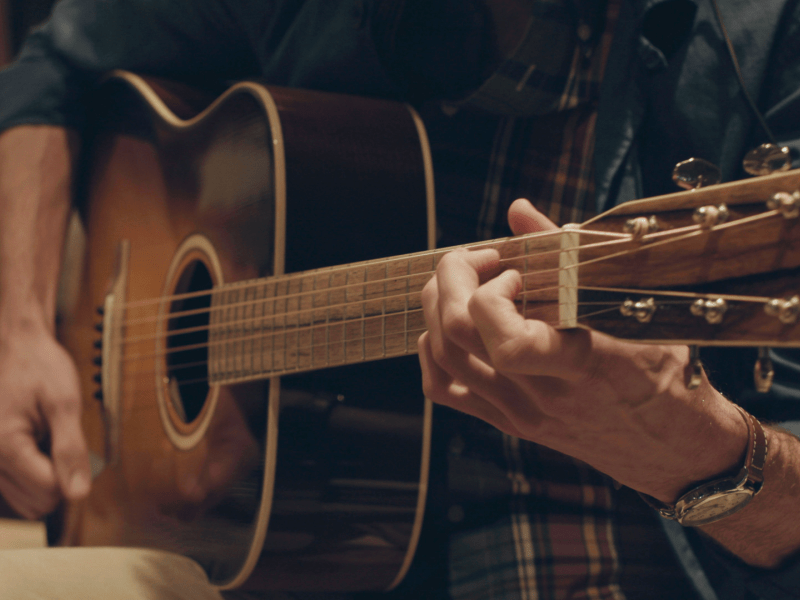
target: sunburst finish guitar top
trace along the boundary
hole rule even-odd
[[[78,308],[63,317],[61,334],[79,364],[85,397],[84,420],[93,455],[106,462],[87,501],[67,509],[62,544],[152,546],[196,558],[217,586],[265,589],[387,589],[399,580],[412,558],[425,498],[430,422],[414,357],[364,364],[376,358],[414,354],[416,337],[386,334],[377,346],[363,317],[364,303],[376,295],[368,282],[375,272],[359,267],[292,278],[282,274],[427,248],[431,235],[427,223],[432,182],[415,114],[403,105],[239,84],[202,112],[159,83],[121,72],[107,81],[95,104],[95,131],[81,204],[88,243]],[[396,267],[403,290],[409,286]],[[362,304],[343,309],[344,300]]]

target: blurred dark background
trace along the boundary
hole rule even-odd
[[[26,34],[31,28],[45,20],[55,0],[0,0],[0,68],[12,60],[13,56],[17,53]]]

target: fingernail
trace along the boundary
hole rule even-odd
[[[69,490],[70,496],[75,497],[82,497],[88,494],[91,483],[88,474],[82,471],[75,471],[70,479]]]

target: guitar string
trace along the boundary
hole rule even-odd
[[[370,267],[380,267],[390,263],[400,263],[427,258],[436,259],[454,250],[466,248],[475,250],[501,247],[505,244],[522,243],[541,238],[559,236],[564,230],[559,229],[545,232],[492,240],[411,254],[330,267],[266,278],[232,283],[216,290],[204,290],[129,302],[121,305],[125,308],[136,308],[170,301],[209,296],[220,293],[254,289],[273,283],[277,286],[282,283],[302,282],[303,278],[319,277],[319,275],[344,274],[348,272],[359,272]],[[611,244],[623,244],[632,242],[632,235],[598,230],[576,230],[578,234],[611,237],[612,240],[579,246],[573,250],[595,249]],[[366,284],[375,284],[431,274],[432,270],[384,279],[359,282],[349,285],[339,286],[306,292],[287,294],[288,298],[312,295],[316,292],[325,291],[343,290],[360,287]],[[673,241],[676,234],[687,234],[708,231],[699,225],[689,225],[682,227],[646,235],[642,240],[648,240],[656,236],[669,235],[668,241]],[[755,219],[768,218],[778,213],[775,209],[713,226],[710,231],[750,223]],[[533,258],[547,257],[561,253],[561,248],[555,248],[547,251],[499,259],[502,264]],[[276,296],[276,300],[284,297]]]
[[[276,329],[254,333],[248,333],[222,339],[176,347],[143,354],[127,355],[123,358],[123,363],[156,358],[185,351],[221,348],[228,344],[232,344],[258,341],[262,343],[272,344],[275,352],[275,340],[284,339],[284,345],[277,351],[286,350],[285,338],[292,336],[311,335],[312,346],[291,348],[292,351],[309,349],[344,346],[346,352],[347,343],[361,343],[368,339],[385,339],[386,333],[369,336],[360,335],[349,339],[345,337],[332,343],[328,342],[317,344],[313,344],[313,335],[315,331],[328,331],[332,326],[328,324],[298,324],[284,324]],[[685,298],[679,301],[660,301],[660,305],[690,305],[692,299],[703,298],[707,296],[685,292],[672,292],[641,290],[630,290],[622,288],[607,288],[593,287],[591,291],[646,295]],[[341,327],[345,336],[348,324],[363,325],[366,321],[375,322],[386,319],[383,315],[374,315],[369,317],[351,319],[347,321],[336,322],[333,327]],[[763,304],[770,299],[765,298],[735,295],[714,295],[730,302],[745,302]],[[620,302],[609,301],[587,303],[593,306],[609,306],[600,312],[619,310]],[[555,310],[563,302],[545,307],[534,307],[525,314],[537,311]],[[394,332],[387,335],[400,336],[422,330],[413,329]],[[422,313],[422,309],[415,309],[407,312],[412,315]],[[594,313],[577,316],[579,320],[590,318]],[[562,322],[550,323],[555,326],[561,326]]]
[[[249,324],[258,319],[262,332],[266,324],[270,330],[275,330],[275,321],[278,319],[286,319],[294,317],[300,318],[301,315],[308,313],[313,318],[313,313],[319,311],[325,311],[326,321],[330,321],[330,310],[337,307],[313,307],[309,309],[302,309],[297,311],[255,316],[245,317],[240,320],[232,322],[227,322],[221,326],[229,328],[240,323],[245,323]],[[208,324],[210,325],[198,326],[181,329],[170,330],[164,334],[151,336],[128,336],[124,343],[146,341],[149,339],[154,340],[160,338],[166,338],[216,328],[220,328],[221,324]],[[384,320],[381,322],[385,324],[386,297],[382,299],[368,300],[362,300],[349,304],[363,309],[366,305],[366,302],[381,302],[382,315],[377,317],[373,316],[369,317],[364,316],[341,320],[337,320],[335,325],[356,322],[365,322],[365,318],[373,321],[376,317]],[[278,330],[271,335],[279,335],[285,330],[291,327],[294,332],[306,327],[318,328],[322,327],[313,323],[300,325],[299,319],[297,325],[285,325],[283,330]],[[541,288],[534,290],[530,290],[523,292],[522,297],[523,302],[529,301],[530,296],[540,294],[554,288]],[[182,346],[169,350],[172,352],[179,352],[186,349],[195,349],[200,346],[192,345],[189,347]],[[624,290],[623,293],[634,294],[644,294],[649,292],[641,290]],[[400,295],[401,298],[407,298],[420,292],[414,292],[411,294]],[[249,335],[242,339],[263,337],[262,335]],[[402,315],[404,311],[399,311],[388,315]],[[239,338],[228,338],[231,342]],[[263,307],[264,303],[259,301],[259,304]],[[699,297],[697,294],[691,297]],[[654,291],[653,294],[660,293]]]
[[[590,319],[600,315],[618,311],[620,306],[618,302],[582,302],[579,306],[604,306],[605,308],[592,312],[579,315],[578,320]],[[209,362],[208,359],[169,366],[165,373],[173,373],[186,369],[207,366]],[[344,346],[349,342],[361,343],[362,339],[367,341],[384,338],[386,334],[374,334],[376,335],[341,340],[336,342],[337,346]],[[296,352],[308,351],[312,352],[316,349],[325,348],[331,344],[314,344],[308,346],[297,346]],[[426,328],[416,328],[390,333],[389,335],[399,335],[420,333],[426,331]],[[527,314],[542,312],[546,310],[552,310],[552,307],[533,307],[528,310]],[[662,302],[658,306],[672,305],[687,306],[688,302],[682,301]],[[181,381],[181,385],[201,381],[201,380]],[[144,372],[152,372],[156,370],[138,371],[134,369],[129,372],[137,373]],[[302,332],[292,331],[288,332],[299,337]],[[255,337],[254,341],[264,341],[266,337]],[[549,323],[557,328],[560,323]],[[236,337],[233,341],[246,341]],[[743,301],[751,301],[746,296]],[[408,349],[402,354],[409,354]],[[313,329],[310,333],[313,340]],[[220,341],[220,343],[227,343],[227,341]],[[261,354],[263,360],[263,347]],[[325,327],[324,324],[318,327]]]
[[[356,289],[362,290],[365,286],[384,286],[388,283],[396,283],[402,286],[402,282],[416,278],[425,278],[425,284],[435,272],[435,268],[429,270],[376,280],[367,280],[356,283],[297,292],[259,298],[210,307],[170,313],[170,318],[174,318],[255,305],[264,302],[294,301],[301,302],[303,298],[318,296],[322,294],[343,293]],[[302,285],[304,279],[312,279],[324,275],[346,275],[350,272],[363,272],[361,267],[349,265],[332,268],[328,270],[303,272],[260,280],[230,284],[214,290],[207,290],[174,296],[166,296],[161,299],[151,299],[139,301],[140,306],[158,304],[177,298],[211,296],[219,296],[257,290],[269,286],[276,290],[284,282],[288,288],[293,282]],[[523,260],[533,257],[541,258],[552,254],[559,255],[560,248],[552,251],[499,260],[500,264]],[[152,316],[135,319],[129,319],[124,322],[125,327],[158,321],[159,316]],[[388,261],[402,263],[405,259],[396,257],[377,263],[370,262],[363,268],[374,267]],[[556,268],[529,272],[529,274],[557,272]],[[397,294],[392,296],[382,296],[376,299],[402,298],[403,294]],[[436,251],[438,256],[442,256],[452,249]],[[349,304],[356,304],[364,300],[345,301]],[[135,303],[128,303],[122,307],[127,307]]]
[[[245,362],[249,359],[251,363],[249,367],[245,365],[224,370],[216,383],[225,383],[226,379],[233,380],[242,378],[237,373],[247,372],[246,378],[256,379],[262,376],[281,376],[316,369],[349,364],[346,346],[347,342],[355,342],[359,344],[365,339],[379,339],[380,335],[375,335],[344,340],[336,343],[342,345],[341,361],[327,359],[322,362],[315,362],[313,354],[314,350],[325,346],[323,344],[298,346],[291,349],[294,359],[294,364],[290,365],[285,364],[267,369],[254,367],[255,359],[260,356],[260,362],[264,363],[263,346],[259,351],[251,351],[219,359],[222,363],[235,362]],[[398,357],[416,354],[416,348],[406,346],[402,351],[371,356],[362,360]],[[165,374],[172,374],[185,368],[192,368],[210,364],[207,360],[170,367],[165,370]],[[619,304],[613,302],[613,306],[579,316],[579,321],[595,317],[601,314],[619,310]],[[159,368],[140,369],[128,368],[127,373],[139,375],[155,373]],[[209,382],[211,377],[179,381],[178,385]],[[405,332],[412,334],[423,333],[426,328],[415,328]],[[687,305],[687,302],[663,302],[659,305]],[[605,303],[595,302],[587,304],[600,305]],[[736,297],[747,301],[749,297]],[[286,348],[277,348],[279,353]],[[555,327],[561,323],[553,323]],[[156,358],[154,356],[140,358]],[[662,342],[668,343],[668,339]]]
[[[464,248],[479,250],[501,245],[506,242],[524,241],[542,237],[554,237],[560,234],[561,230],[545,232],[525,235],[515,238],[505,238],[481,241],[476,243],[424,251],[410,254],[365,261],[343,265],[339,265],[306,271],[273,276],[263,279],[250,280],[225,284],[233,290],[241,284],[243,288],[248,285],[254,288],[269,284],[291,283],[305,277],[343,273],[350,271],[357,271],[362,272],[364,268],[382,266],[393,262],[400,263],[430,258],[435,259],[451,251]],[[204,290],[127,302],[121,305],[124,308],[137,308],[170,301],[187,299],[224,292],[225,288],[211,291]],[[395,279],[400,279],[431,274],[434,270],[427,270],[419,273],[410,273],[399,276]],[[345,289],[372,282],[363,282],[355,284],[326,288],[321,291]],[[605,234],[608,232],[597,232],[593,231],[589,233]],[[610,234],[617,238],[624,234]],[[288,293],[286,297],[294,297],[297,295]],[[385,280],[378,280],[374,283],[379,283]]]
[[[126,335],[121,345],[166,339],[206,331],[228,329],[243,325],[251,325],[255,328],[274,327],[266,324],[281,319],[299,319],[304,316],[312,317],[312,323],[303,323],[302,327],[319,327],[334,326],[350,323],[359,323],[365,319],[384,319],[414,313],[422,308],[406,309],[386,313],[386,299],[407,300],[422,295],[420,291],[386,297],[352,302],[348,304],[329,305],[320,307],[305,308],[295,311],[245,316],[239,319],[169,330],[160,334]],[[638,288],[621,288],[557,285],[521,291],[516,298],[517,302],[536,302],[535,296],[563,289],[575,289],[589,291],[620,293],[635,295],[671,295],[695,299],[708,297],[708,294],[662,290],[650,290]],[[381,313],[347,318],[346,316],[331,322],[330,310],[342,309],[344,313],[349,306],[359,308],[368,303],[380,303]],[[766,302],[771,298],[751,296],[739,296],[725,295],[725,300],[732,301]],[[324,320],[318,323],[313,321],[314,312],[325,313]],[[547,302],[549,307],[558,308],[560,304],[554,304],[546,299],[542,299],[538,302]],[[599,303],[581,302],[577,306],[585,306]],[[603,304],[613,304],[611,300]],[[419,303],[411,302],[412,306]],[[718,293],[714,297],[721,297]]]
[[[302,302],[302,297],[310,297],[333,292],[346,292],[350,289],[363,289],[370,285],[381,285],[385,287],[388,282],[397,283],[413,277],[430,276],[434,271],[430,271],[381,280],[367,281],[331,288],[324,288],[280,296],[265,297],[217,306],[169,313],[170,319],[247,307],[292,300],[298,303]],[[642,251],[685,240],[706,231],[697,225],[669,231],[670,237],[645,244],[613,254],[606,255],[565,267],[561,267],[528,271],[522,275],[524,279],[551,273],[557,273],[565,269],[578,268]],[[404,298],[404,293],[394,295],[348,301],[342,304],[298,310],[297,313],[313,310],[338,308],[344,306],[356,306],[362,303]],[[233,287],[195,293],[193,297],[219,295],[246,292],[270,285],[270,283],[264,282],[246,287]],[[531,258],[540,258],[552,254],[559,255],[561,248],[543,253],[532,254],[506,259],[501,259],[501,263],[525,260]],[[136,319],[129,319],[124,322],[124,326],[133,326],[162,320],[164,316],[154,315]],[[577,247],[575,250],[630,243],[629,239],[609,241]],[[712,231],[725,226],[740,225],[744,222],[764,218],[764,215],[756,215],[713,227]],[[307,274],[296,274],[281,277],[289,282],[298,281],[302,286],[301,276],[311,277],[312,271]],[[166,297],[164,300],[154,300],[140,301],[151,304],[166,301]],[[685,234],[675,235],[675,231],[687,230]],[[342,272],[354,269],[351,267],[341,267]],[[401,259],[394,258],[383,261],[401,261]],[[274,282],[275,290],[280,282]],[[287,312],[286,316],[293,316],[293,313]]]

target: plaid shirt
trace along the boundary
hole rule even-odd
[[[450,596],[456,600],[587,598],[595,599],[692,598],[682,573],[662,539],[655,515],[637,501],[616,490],[608,478],[582,463],[542,447],[503,434],[466,416],[448,414],[453,434],[448,455],[448,475],[451,506],[446,512],[451,523],[449,564]],[[576,22],[572,3],[567,0],[535,0],[529,34],[514,53],[476,93],[460,102],[425,107],[423,113],[433,147],[441,246],[445,246],[511,234],[504,220],[508,206],[517,197],[527,197],[556,223],[580,222],[594,213],[593,158],[597,100],[621,0],[609,0],[601,28],[595,34],[587,23]]]

